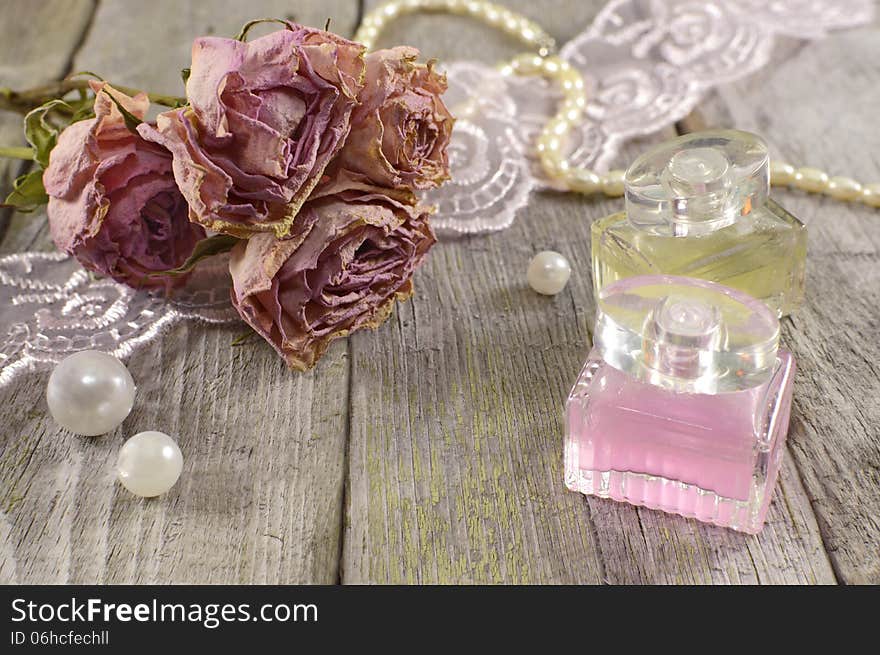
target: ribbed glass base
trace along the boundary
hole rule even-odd
[[[765,506],[759,490],[755,490],[755,496],[748,501],[726,498],[694,485],[675,480],[633,472],[581,470],[570,462],[577,462],[576,453],[573,459],[567,455],[565,465],[565,484],[570,490],[676,514],[751,534],[757,534],[763,525],[764,517],[760,515],[760,509]]]
[[[780,349],[774,374],[766,383],[741,391],[718,394],[679,393],[633,379],[604,362],[596,352],[592,352],[570,394],[566,406],[566,436],[564,450],[565,486],[575,491],[673,513],[752,534],[759,532],[765,519],[783,455],[790,410],[794,360],[787,351]]]

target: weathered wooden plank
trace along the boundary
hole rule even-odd
[[[347,416],[348,360],[345,342],[335,345],[316,369],[305,375],[289,373],[269,346],[257,340],[240,347],[230,346],[243,327],[212,328],[181,325],[133,355],[127,363],[139,387],[134,411],[120,429],[100,438],[80,438],[58,429],[48,415],[43,398],[46,375],[29,375],[0,394],[0,491],[0,543],[3,580],[23,582],[227,582],[258,583],[335,582],[337,577]],[[245,21],[259,16],[284,16],[291,4],[278,0],[263,0],[246,3],[161,0],[149,3],[102,1],[87,39],[75,59],[74,68],[99,71],[122,84],[175,92],[180,69],[188,63],[191,38],[209,32],[234,35]],[[137,499],[116,485],[112,468],[123,439],[145,429],[159,429],[176,437],[185,456],[184,472],[177,487],[154,501]],[[352,32],[358,4],[340,0],[295,12],[301,21],[322,27],[329,12],[338,31]],[[50,247],[44,232],[35,241],[36,246]]]
[[[86,29],[94,8],[92,0],[50,0],[43,2],[7,2],[3,8],[3,20],[0,24],[0,86],[15,89],[43,84],[67,75],[72,54]],[[0,111],[0,145],[9,146],[25,145],[20,115]],[[28,168],[27,162],[0,158],[0,201],[11,189],[13,180]],[[29,217],[21,214],[14,215],[8,210],[0,208],[0,242],[7,231],[18,232],[27,224]],[[19,238],[19,243],[25,245],[29,232]],[[15,220],[17,226],[10,231],[10,220]]]
[[[562,483],[562,403],[587,354],[593,310],[589,259],[589,222],[620,208],[620,201],[593,201],[565,194],[537,194],[512,228],[500,234],[442,242],[417,277],[417,293],[380,332],[354,335],[352,343],[352,384],[347,513],[342,567],[343,582],[834,582],[807,498],[791,465],[785,467],[765,532],[757,539],[650,511],[567,492]],[[382,43],[412,41],[428,54],[465,53],[490,62],[518,50],[481,28],[468,40],[461,19],[425,17],[390,28]],[[524,272],[532,255],[546,247],[560,251],[572,262],[574,273],[566,291],[554,298],[541,297],[527,289]],[[631,145],[620,159],[621,166],[652,140]],[[523,2],[512,4],[541,17],[552,14]],[[566,26],[585,24],[568,16]]]
[[[802,478],[838,579],[848,583],[880,583],[880,370],[876,367],[880,356],[880,238],[878,210],[787,190],[774,190],[777,199],[809,226],[806,304],[785,325],[784,338],[799,362],[789,451]],[[796,55],[751,79],[722,89],[698,109],[701,123],[752,130],[763,135],[771,145],[772,155],[801,166],[807,165],[868,182],[880,181],[880,134],[876,128],[877,109],[880,104],[880,27],[876,25],[856,31],[839,33],[801,48]]]
[[[42,397],[45,376],[32,376],[1,394],[0,419],[10,432],[0,436],[0,489],[7,491],[0,516],[0,579],[7,581],[129,581],[258,582],[333,581],[336,577],[343,473],[349,471],[342,577],[345,581],[786,582],[833,582],[807,495],[789,458],[764,532],[757,540],[641,509],[564,492],[561,483],[561,404],[587,350],[588,326],[593,317],[589,272],[588,223],[620,205],[542,193],[513,229],[500,235],[441,244],[417,279],[419,295],[381,330],[352,338],[351,456],[344,462],[349,362],[344,344],[337,344],[314,373],[291,377],[266,347],[229,348],[237,330],[181,326],[130,359],[139,387],[139,406],[118,433],[90,441],[59,432],[46,417]],[[187,460],[183,479],[170,495],[155,501],[136,501],[113,484],[112,464],[123,436],[156,426],[179,437]],[[96,19],[101,39],[118,38],[117,45],[90,62],[91,38],[75,68],[96,68],[122,82],[174,92],[179,64],[170,42],[145,52],[154,63],[135,75],[122,68],[124,47],[141,42],[121,29],[132,6],[104,2]],[[431,56],[465,55],[471,42],[488,62],[519,51],[517,44],[458,17],[419,17],[390,30],[385,43],[411,41]],[[577,269],[567,292],[554,299],[539,298],[524,287],[524,271],[531,254],[548,246],[564,252]],[[192,17],[185,40],[210,28],[232,34],[247,17],[278,14],[281,8],[251,6],[227,28],[215,20],[245,11],[176,2],[174,18]],[[560,37],[581,29],[570,13],[519,3]],[[132,29],[163,22],[169,2],[138,10]],[[876,449],[867,448],[861,492],[876,488]],[[875,296],[855,316],[869,319],[862,332],[868,339],[876,331]],[[796,407],[792,440],[816,420]],[[837,452],[834,460],[837,485],[854,466]],[[852,341],[851,361],[871,372]],[[28,247],[49,246],[44,237],[27,236]],[[1,245],[6,252],[24,230],[18,229]],[[863,271],[842,267],[835,280]],[[344,33],[339,11],[333,11],[334,28]],[[323,25],[326,5],[321,8],[312,24]],[[830,420],[831,406],[825,405],[818,419]],[[802,337],[805,344],[821,333],[814,329]],[[822,520],[833,523],[838,516],[830,510]]]
[[[40,84],[59,78],[67,72],[71,56],[89,21],[93,8],[91,1],[69,2],[59,0],[40,3],[7,3],[4,7],[4,19],[0,25],[0,86],[15,87]],[[14,425],[21,420],[12,414],[13,421],[3,433],[0,445],[0,470],[4,470],[0,492],[4,496],[0,508],[0,583],[6,584],[21,581],[16,562],[16,545],[18,538],[9,513],[11,503],[15,502],[16,494],[14,486],[8,486],[9,476],[19,474],[29,452],[17,448],[17,429]],[[24,145],[21,117],[15,114],[0,112],[0,142],[4,145]],[[13,160],[0,160],[0,193],[4,198],[10,189],[14,178],[26,169],[22,162]],[[0,241],[8,230],[21,233],[31,217],[0,210]],[[15,471],[5,472],[5,462],[16,464]],[[22,235],[21,243],[25,243],[27,235]],[[37,217],[37,226],[43,220]],[[27,411],[20,407],[19,412]]]

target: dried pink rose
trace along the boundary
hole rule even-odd
[[[268,234],[257,235],[233,248],[230,265],[233,282],[232,300],[241,317],[271,344],[293,369],[305,370],[314,366],[332,340],[364,327],[377,327],[389,316],[395,300],[408,298],[413,292],[412,274],[436,239],[427,220],[430,212],[424,207],[404,205],[384,196],[346,192],[338,196],[331,196],[308,202],[297,215],[288,239],[279,240]]]
[[[49,199],[47,210],[51,235],[58,248],[74,256],[87,268],[134,287],[170,287],[184,279],[152,274],[181,266],[191,254],[196,243],[205,236],[204,229],[189,222],[187,205],[174,180],[170,153],[160,146],[146,141],[129,131],[122,114],[108,93],[136,118],[143,119],[150,105],[146,95],[141,93],[131,98],[105,83],[91,82],[95,94],[95,118],[76,122],[62,132],[50,154],[49,165],[42,177]]]
[[[394,195],[403,198],[411,195],[409,190],[432,188],[450,178],[447,151],[454,120],[440,96],[447,89],[446,77],[434,70],[432,62],[426,65],[416,63],[420,51],[411,47],[397,47],[392,49],[375,51],[367,55],[365,83],[359,98],[360,104],[352,114],[352,129],[325,183],[337,188],[364,188],[371,185],[403,191]]]
[[[363,46],[324,31],[288,23],[288,28],[248,42],[216,37],[197,38],[193,45],[191,72],[186,88],[190,106],[159,115],[156,129],[142,127],[142,135],[167,147],[173,153],[175,178],[189,204],[191,220],[216,231],[242,237],[259,232],[270,232],[279,237],[286,236],[296,215],[349,132],[351,114],[362,86],[364,73]]]

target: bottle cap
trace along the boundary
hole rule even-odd
[[[624,180],[627,216],[632,223],[649,229],[653,227],[671,231],[674,236],[699,235],[728,225],[766,203],[769,191],[769,157],[766,144],[755,134],[734,130],[717,130],[688,134],[663,143],[639,156],[627,170]]]
[[[594,344],[606,362],[636,379],[659,386],[689,393],[717,393],[742,390],[761,384],[771,377],[775,364],[779,339],[779,324],[775,313],[764,303],[740,291],[712,282],[687,277],[649,275],[627,278],[608,285],[600,291]]]

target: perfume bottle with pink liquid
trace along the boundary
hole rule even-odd
[[[780,465],[788,428],[795,363],[789,351],[779,348],[779,325],[775,310],[745,293],[710,281],[674,276],[636,276],[610,284],[600,292],[593,348],[566,402],[565,483],[572,490],[674,513],[753,534],[762,528]]]

